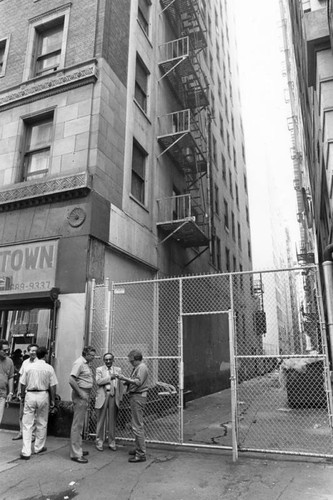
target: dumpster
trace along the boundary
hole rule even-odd
[[[281,368],[287,394],[288,404],[290,408],[300,409],[305,408],[323,408],[327,406],[327,402],[325,386],[324,371],[324,365],[323,360],[319,360],[310,358],[299,358],[296,360],[286,360],[282,363]]]

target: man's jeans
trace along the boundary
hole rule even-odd
[[[130,394],[131,420],[132,418],[132,429],[135,437],[135,441],[136,455],[141,458],[146,456],[146,450],[144,430],[144,423],[143,419],[144,415],[144,410],[146,403],[147,397],[140,394]]]

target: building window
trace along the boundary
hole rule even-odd
[[[33,20],[30,22],[28,36],[27,53],[25,67],[23,77],[24,80],[36,76],[41,76],[49,74],[64,67],[65,63],[65,57],[70,8],[66,5],[66,7],[57,9],[42,18],[38,15],[38,20]]]
[[[235,148],[233,148],[233,158],[234,168],[236,172],[237,170],[237,157]]]
[[[217,163],[216,148],[216,146],[217,146],[215,137],[213,135],[212,140],[212,159],[216,167]]]
[[[227,132],[227,149],[229,157],[230,157],[230,136],[228,130]]]
[[[210,15],[208,15],[207,20],[207,29],[209,37],[211,38],[212,26],[211,28],[212,22],[211,24],[211,19]]]
[[[225,251],[226,267],[227,272],[230,272],[230,251],[226,246]]]
[[[9,38],[5,38],[0,40],[0,77],[5,75],[6,66],[8,54],[9,44]]]
[[[237,269],[237,265],[236,258],[237,257],[233,256],[233,271],[236,271]]]
[[[240,249],[241,247],[241,230],[240,225],[241,224],[237,223],[238,239],[238,244]]]
[[[225,97],[225,112],[227,119],[228,121],[229,119],[229,114],[228,101],[226,95]]]
[[[236,237],[235,232],[235,217],[234,212],[231,212],[231,222],[232,228],[231,226],[232,232],[232,237],[235,241]]]
[[[214,66],[213,57],[211,53],[210,54],[209,58],[210,62],[210,72],[212,80],[214,81]]]
[[[214,120],[215,117],[215,98],[212,92],[211,93],[211,115]]]
[[[228,203],[225,199],[224,202],[224,220],[225,228],[228,229],[229,227],[229,218],[228,207]]]
[[[246,219],[248,225],[249,223],[249,210],[247,206],[246,207]]]
[[[143,110],[146,114],[147,110],[147,106],[148,84],[148,79],[149,73],[147,69],[140,58],[137,55],[136,64],[135,87],[135,100]]]
[[[221,261],[221,241],[219,237],[217,237],[216,240],[216,265],[219,270],[222,270]]]
[[[219,189],[217,185],[215,184],[214,188],[215,192],[215,212],[218,216],[219,214]]]
[[[245,173],[244,176],[244,188],[246,193],[248,192],[247,183],[247,179]]]
[[[224,141],[224,134],[223,119],[221,114],[219,115],[220,123],[220,134],[223,141]]]
[[[249,240],[248,242],[248,256],[251,261],[251,245]]]
[[[226,182],[226,161],[224,156],[222,153],[222,177],[225,182]]]
[[[50,23],[45,26],[36,28],[36,39],[35,43],[36,47],[36,52],[34,68],[34,76],[38,76],[54,72],[59,68],[60,62],[64,24],[64,17],[56,20],[56,23]]]
[[[238,186],[235,182],[235,188],[236,204],[239,209],[239,197]]]
[[[150,0],[139,0],[138,5],[138,21],[141,27],[148,37],[149,33],[149,25],[150,11],[150,7],[151,3]]]
[[[218,79],[218,84],[217,82],[218,90],[218,95],[220,100],[222,101],[222,87],[221,82],[219,77]]]
[[[229,188],[232,199],[233,197],[233,186],[232,173],[230,169],[229,170]]]
[[[24,153],[23,180],[24,181],[40,178],[45,176],[49,173],[50,153],[52,140],[53,126],[53,112],[46,115],[35,117],[32,119],[25,120],[26,133],[26,137]]]
[[[131,193],[135,199],[139,201],[140,203],[145,204],[145,187],[146,171],[146,167],[147,153],[135,142],[133,143],[132,166]]]

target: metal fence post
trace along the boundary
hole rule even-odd
[[[233,310],[229,310],[228,314],[229,326],[229,338],[230,360],[230,371],[231,393],[231,408],[232,430],[232,441],[233,461],[237,461],[238,457],[237,429],[237,402],[236,379],[235,357],[234,344],[234,325]]]

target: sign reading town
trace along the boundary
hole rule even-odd
[[[20,293],[39,292],[50,290],[55,286],[55,278],[58,242],[57,240],[50,240],[48,241],[31,243],[19,245],[0,247],[0,295]]]

